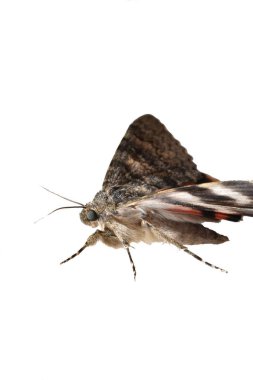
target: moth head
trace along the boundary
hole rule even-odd
[[[79,208],[83,209],[82,210],[80,214],[80,218],[83,223],[92,227],[98,227],[99,223],[99,220],[100,216],[105,209],[106,207],[106,198],[107,200],[106,194],[102,191],[98,192],[95,197],[93,201],[85,205],[82,203],[74,201],[68,198],[62,196],[44,187],[43,187],[45,190],[57,196],[73,203],[77,205],[73,206],[65,206],[57,208],[52,211],[48,214],[45,216],[47,216],[59,210],[66,209]],[[35,222],[37,222],[45,217],[42,217]]]
[[[90,205],[85,205],[80,214],[80,218],[83,223],[92,227],[97,227],[98,225],[99,214],[95,208]]]

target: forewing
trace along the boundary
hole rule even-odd
[[[146,215],[152,214],[154,220],[160,218],[180,222],[201,223],[207,221],[213,222],[222,220],[237,221],[241,220],[242,216],[253,216],[253,182],[249,181],[226,181],[222,182],[215,182],[189,186],[173,189],[158,191],[135,202],[130,202],[124,207],[118,208],[117,213],[124,215],[130,208],[139,209],[142,213],[144,219]]]
[[[135,187],[137,196],[142,196],[160,189],[177,187],[187,184],[193,184],[207,182],[215,180],[203,173],[199,172],[191,157],[187,152],[158,119],[151,115],[143,115],[131,124],[117,149],[106,174],[103,184],[103,190],[111,194],[119,187],[127,189],[124,194],[125,200],[130,199]]]

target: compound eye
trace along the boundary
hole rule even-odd
[[[95,221],[99,218],[98,217],[97,213],[93,210],[89,210],[86,215],[88,220],[91,221]]]

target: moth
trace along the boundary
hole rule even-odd
[[[110,164],[104,179],[101,191],[97,193],[92,201],[86,204],[75,202],[82,209],[80,215],[81,220],[84,224],[97,229],[77,252],[65,260],[61,264],[65,263],[77,256],[85,249],[94,245],[99,241],[113,248],[124,248],[129,256],[135,279],[136,271],[130,251],[131,244],[141,242],[148,243],[159,242],[172,244],[211,267],[225,272],[225,270],[204,260],[188,249],[187,245],[206,244],[220,244],[228,241],[228,237],[220,234],[206,227],[201,223],[208,222],[219,222],[223,220],[234,222],[241,221],[243,216],[253,216],[253,181],[221,181],[217,179],[199,171],[192,158],[182,146],[158,119],[148,114],[137,118],[129,127],[118,147]]]

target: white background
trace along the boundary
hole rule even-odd
[[[93,231],[79,222],[78,210],[61,211],[34,225],[33,221],[55,208],[69,203],[40,189],[43,185],[65,196],[84,203],[90,201],[99,189],[110,160],[128,125],[143,113],[151,113],[158,117],[193,156],[200,169],[222,179],[252,179],[253,71],[252,37],[253,30],[251,1],[161,1],[157,0],[49,1],[1,1],[0,12],[1,136],[0,140],[1,178],[0,351],[0,379],[52,380],[59,379],[208,379],[253,378],[252,354],[253,328],[252,294],[253,284],[252,220],[248,218],[241,224],[224,222],[213,227],[231,238],[230,242],[220,246],[197,246],[193,250],[208,260],[229,270],[227,275],[211,269],[171,246],[155,244],[151,246],[139,244],[132,253],[137,269],[137,281],[134,282],[128,258],[124,251],[110,249],[99,244],[63,267],[58,263],[77,250]]]

